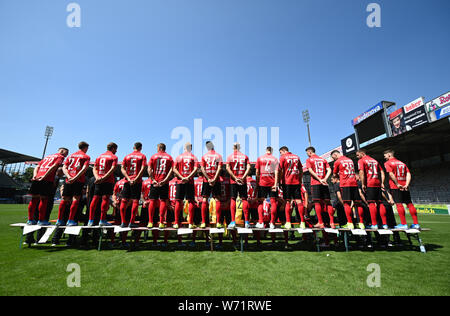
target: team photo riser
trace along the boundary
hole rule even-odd
[[[88,143],[80,142],[78,151],[70,155],[68,149],[60,148],[57,153],[44,158],[35,169],[30,190],[32,198],[28,207],[28,225],[49,226],[48,201],[58,184],[57,178],[65,178],[61,191],[61,198],[56,226],[78,226],[80,203],[86,197],[87,227],[119,225],[123,228],[152,227],[180,229],[184,223],[190,229],[210,227],[212,217],[215,227],[234,229],[238,225],[247,228],[274,228],[281,223],[283,229],[291,229],[294,225],[293,217],[300,228],[355,228],[355,224],[361,229],[386,229],[390,228],[407,229],[405,203],[413,219],[413,225],[409,228],[420,229],[415,208],[412,202],[409,190],[411,175],[407,166],[395,158],[393,150],[386,150],[384,167],[362,150],[357,151],[357,172],[354,162],[337,151],[332,151],[333,166],[317,155],[313,147],[306,148],[307,160],[304,168],[299,156],[291,153],[287,147],[280,148],[280,159],[275,158],[272,147],[267,147],[266,154],[258,158],[253,168],[247,156],[240,152],[240,144],[234,143],[233,153],[224,161],[221,155],[215,151],[212,141],[206,143],[207,153],[199,160],[192,153],[191,143],[185,144],[184,153],[173,159],[166,151],[166,146],[162,143],[157,145],[157,152],[148,159],[142,152],[142,143],[134,144],[133,152],[126,156],[120,166],[122,179],[116,182],[115,171],[119,167],[116,143],[108,143],[106,152],[98,157],[93,164],[93,177],[87,178],[91,158],[86,154],[89,148]],[[395,205],[402,224],[394,225],[390,220],[393,205]],[[312,224],[310,214],[313,208],[316,216]],[[240,206],[239,222],[237,220],[237,202]],[[303,182],[309,179],[309,193]],[[107,214],[112,205],[114,211],[112,217]],[[330,191],[336,195],[332,200]],[[186,214],[187,224],[182,215]]]

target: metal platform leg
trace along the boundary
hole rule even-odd
[[[348,235],[348,232],[346,231],[343,232],[344,238],[344,243],[346,251],[347,252],[349,252]]]
[[[321,252],[320,247],[320,238],[318,236],[317,232],[314,232],[316,245],[317,251],[317,252]]]
[[[241,253],[245,252],[244,251],[244,245],[243,234],[240,235],[240,239]]]
[[[104,229],[100,228],[100,235],[98,247],[98,251],[101,251],[101,248],[103,236],[103,230]]]

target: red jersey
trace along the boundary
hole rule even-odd
[[[149,164],[152,168],[153,172],[153,177],[157,182],[161,182],[162,181],[166,178],[173,166],[173,160],[171,156],[165,152],[159,152],[151,157],[149,163]]]
[[[221,168],[223,164],[223,160],[221,155],[219,154],[214,150],[210,150],[209,152],[202,157],[202,161],[201,164],[204,168],[207,175],[209,179],[213,179],[215,176],[217,172],[217,170]]]
[[[152,183],[151,179],[148,179],[142,182],[142,190],[141,188],[142,195],[144,199],[145,200],[149,200],[150,191],[152,184]]]
[[[249,163],[249,158],[244,154],[236,150],[233,154],[229,155],[227,159],[227,164],[229,165],[232,172],[237,178],[242,178],[246,171]],[[230,182],[231,184],[235,184],[236,182],[230,176]],[[246,180],[247,179],[243,179],[245,184]]]
[[[90,159],[90,157],[81,150],[69,156],[64,163],[67,169],[69,174],[72,178],[77,176],[83,168],[84,166],[89,167]],[[85,174],[84,174],[75,182],[84,183],[85,183]],[[66,182],[68,181],[67,179]]]
[[[335,161],[333,173],[335,174],[339,174],[340,180],[340,187],[355,187],[359,186],[357,184],[354,164],[352,160],[344,156],[341,156],[340,158]]]
[[[188,177],[194,170],[198,165],[198,160],[195,155],[189,152],[185,152],[177,157],[174,162],[176,168],[180,174],[184,177]],[[194,183],[194,177],[192,177],[189,182],[190,184]],[[182,181],[181,180],[177,178],[177,183],[182,183]]]
[[[316,155],[313,155],[307,159],[306,162],[306,166],[309,170],[310,167],[317,175],[320,179],[324,179],[327,173],[327,169],[330,168],[330,167],[327,161],[323,158]],[[321,185],[321,184],[318,180],[311,176],[311,185]]]
[[[115,183],[113,194],[117,197],[118,200],[122,199],[120,198],[120,194],[123,190],[123,186],[124,188],[125,183],[127,183],[126,177],[122,179]]]
[[[358,161],[358,166],[359,170],[363,170],[365,177],[367,185],[367,187],[371,187],[380,188],[381,186],[381,169],[382,171],[380,164],[374,159],[367,155]]]
[[[398,183],[401,185],[406,185],[407,172],[408,173],[410,172],[408,168],[404,163],[400,161],[395,158],[392,158],[385,162],[385,168],[388,173],[393,172],[396,178]],[[398,189],[397,185],[390,178],[389,182],[391,190],[392,189]]]
[[[256,190],[256,181],[255,179],[251,177],[247,177],[247,191],[248,195],[249,207],[254,209],[258,207],[257,197]]]
[[[94,165],[100,178],[103,178],[111,169],[116,167],[118,163],[118,159],[116,155],[109,151],[107,151],[107,152],[99,156],[96,160]],[[115,181],[114,172],[103,182],[110,183],[114,183]]]
[[[283,183],[287,185],[300,185],[300,178],[299,180],[300,173],[303,169],[303,167],[300,158],[296,155],[289,152],[280,157],[280,162],[281,178],[283,179]]]
[[[122,165],[125,169],[126,172],[130,179],[131,180],[135,180],[137,177],[142,168],[146,166],[147,164],[147,159],[145,155],[138,151],[134,151],[134,152],[130,154],[125,157],[122,163]],[[139,183],[142,182],[142,176],[138,181]]]
[[[277,158],[270,154],[265,154],[257,159],[256,165],[256,169],[260,171],[259,186],[271,187],[275,185],[275,172],[279,167],[279,163]]]
[[[177,181],[174,177],[169,183],[169,195],[170,203],[173,205],[175,205],[176,201],[176,189]]]
[[[202,193],[203,184],[204,180],[203,177],[199,177],[194,180],[195,194],[195,199],[198,203],[199,202],[203,200]]]
[[[41,160],[38,165],[39,169],[36,178],[44,176],[46,172],[54,166],[57,165],[58,167],[47,176],[43,181],[54,182],[55,180],[56,173],[59,167],[63,164],[65,157],[59,153],[55,153],[57,154],[50,155]]]

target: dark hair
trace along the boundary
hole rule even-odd
[[[134,145],[134,148],[137,150],[141,150],[142,148],[142,143],[138,142],[137,141]]]
[[[367,153],[365,149],[359,149],[358,151],[357,149],[357,154],[359,152],[364,154],[368,154]]]
[[[68,149],[64,147],[60,147],[58,150],[58,151],[63,150],[67,151],[68,152],[70,151]]]
[[[287,146],[282,146],[279,150],[279,151],[283,151],[281,150],[289,152],[289,150]]]
[[[81,150],[86,148],[89,147],[89,144],[86,142],[83,141],[78,144],[78,148]]]
[[[384,151],[384,154],[388,154],[389,153],[393,155],[395,154],[395,151],[392,149],[388,149]]]
[[[158,147],[159,150],[165,151],[166,149],[166,145],[163,143],[159,143],[157,147]]]
[[[271,146],[267,146],[269,147],[266,147],[266,151],[268,151],[273,152],[273,148]]]
[[[112,142],[107,145],[107,150],[110,151],[114,149],[116,149],[117,151],[118,145],[116,143]]]
[[[336,153],[340,154],[342,153],[338,150],[334,150],[331,152],[331,156]]]
[[[308,152],[306,151],[312,151],[314,154],[316,152],[315,148],[311,146],[305,149],[307,150],[304,151]]]

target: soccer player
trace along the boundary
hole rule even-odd
[[[89,148],[89,144],[85,142],[80,142],[78,145],[79,151],[76,152],[68,157],[65,162],[63,168],[63,172],[66,176],[66,180],[62,194],[63,199],[61,201],[59,206],[58,219],[56,225],[59,226],[64,226],[64,213],[67,206],[70,205],[70,211],[67,226],[77,226],[78,224],[75,220],[83,189],[86,179],[85,174],[89,167],[90,157],[86,154]]]
[[[314,227],[319,228],[324,228],[322,212],[327,212],[330,219],[330,225],[333,230],[336,226],[334,222],[334,210],[331,204],[331,198],[328,184],[328,180],[332,173],[332,171],[327,161],[323,158],[318,156],[314,147],[309,147],[305,149],[309,158],[306,161],[306,166],[311,176],[311,191],[318,222]]]
[[[195,193],[194,176],[196,175],[198,168],[198,160],[196,156],[192,154],[192,143],[186,143],[184,148],[185,152],[177,157],[174,162],[173,171],[176,177],[176,187],[175,206],[174,210],[175,214],[175,224],[172,228],[178,229],[180,224],[180,214],[182,210],[184,198],[188,201],[189,205],[188,207],[189,217],[189,229],[195,229],[194,221],[195,199]]]
[[[354,226],[352,218],[352,211],[351,202],[353,201],[355,206],[358,211],[360,221],[359,225],[358,225],[360,229],[365,229],[364,220],[364,212],[363,208],[361,204],[361,199],[359,195],[354,164],[352,160],[342,155],[338,150],[334,150],[331,154],[334,161],[334,165],[333,174],[339,175],[340,181],[340,186],[342,193],[342,198],[344,203],[344,207],[347,219],[347,224],[345,228],[354,229]]]
[[[121,210],[120,210],[123,197],[124,188],[126,183],[128,183],[128,180],[126,178],[122,178],[122,179],[116,182],[114,186],[112,198],[112,205],[114,209],[114,213],[115,223],[117,225],[122,222]],[[123,249],[128,248],[129,245],[126,242],[127,232],[122,232],[121,235],[122,243],[122,247]],[[114,243],[115,237],[113,233],[111,242]],[[125,217],[129,218],[131,215],[129,212]],[[125,212],[126,213],[129,208],[128,206]]]
[[[152,183],[150,191],[149,216],[149,222],[148,227],[153,228],[153,218],[157,200],[159,200],[160,220],[159,228],[165,228],[164,220],[165,220],[167,211],[169,196],[169,185],[168,183],[173,173],[173,160],[171,156],[166,153],[166,145],[162,143],[157,145],[157,153],[152,156],[148,165],[148,173]]]
[[[94,196],[90,205],[90,210],[88,226],[93,226],[94,224],[95,211],[101,198],[101,213],[99,225],[102,226],[111,226],[111,224],[106,221],[106,216],[109,209],[110,197],[113,193],[114,185],[115,181],[114,172],[118,163],[118,159],[115,154],[118,148],[117,144],[111,142],[107,146],[107,151],[96,159],[94,166],[93,172],[95,179]]]
[[[272,155],[273,149],[272,147],[266,147],[266,154],[258,158],[256,164],[256,169],[257,189],[259,202],[258,211],[259,220],[255,228],[264,228],[264,210],[263,205],[264,201],[268,196],[270,197],[271,213],[270,228],[275,229],[275,221],[277,214],[278,183],[279,171],[279,162],[277,158]]]
[[[366,193],[366,199],[368,203],[372,225],[368,229],[378,229],[378,223],[377,219],[378,215],[378,206],[379,208],[384,230],[388,228],[387,224],[386,211],[384,204],[382,202],[382,195],[381,193],[384,188],[385,174],[378,161],[367,155],[366,151],[360,148],[357,152],[359,174],[363,192]]]
[[[221,213],[221,204],[220,199],[222,192],[222,188],[220,178],[220,173],[222,168],[223,162],[222,156],[214,150],[214,145],[211,141],[206,142],[206,147],[208,151],[202,158],[201,165],[201,170],[204,177],[204,182],[202,188],[203,203],[202,204],[202,221],[201,228],[206,228],[206,215],[208,210],[209,204],[208,199],[211,195],[215,199],[216,205],[216,228],[223,228],[223,224],[220,223]]]
[[[284,198],[286,203],[285,208],[286,220],[285,229],[292,229],[291,220],[291,203],[294,202],[297,204],[297,209],[299,210],[302,203],[302,193],[301,193],[303,173],[303,167],[300,158],[296,155],[291,153],[287,146],[280,147],[280,163],[279,161],[281,177],[283,180],[284,186],[283,190],[284,194]],[[301,214],[301,228],[306,228],[304,218],[304,214]]]
[[[123,162],[121,167],[121,171],[127,181],[124,185],[120,207],[121,223],[121,227],[123,228],[127,226],[126,218],[125,217],[127,208],[132,204],[131,216],[129,224],[129,228],[135,228],[139,226],[134,222],[137,215],[139,206],[139,202],[141,194],[142,184],[142,179],[147,163],[147,159],[145,155],[141,153],[142,147],[142,143],[136,142],[133,147],[134,151],[123,159]]]
[[[245,222],[245,228],[250,228],[249,215],[249,208],[247,186],[247,177],[249,174],[251,169],[251,165],[247,156],[240,152],[240,144],[236,142],[233,146],[234,152],[227,159],[226,170],[230,176],[231,198],[230,206],[231,216],[231,222],[227,228],[235,228],[236,224],[235,220],[236,216],[236,201],[238,194],[242,201],[242,206]]]
[[[408,228],[405,215],[405,210],[403,204],[407,204],[409,210],[413,220],[413,225],[411,225],[411,229],[420,229],[420,226],[418,222],[417,212],[413,203],[412,204],[409,188],[411,180],[411,174],[406,164],[400,161],[395,158],[395,152],[392,150],[387,150],[384,152],[385,164],[385,168],[388,173],[390,178],[389,182],[392,195],[397,207],[397,210],[402,224],[395,226],[396,229],[406,229]]]
[[[34,170],[30,192],[32,198],[28,207],[28,225],[36,225],[34,218],[34,212],[38,206],[39,214],[38,225],[43,226],[51,225],[46,218],[47,205],[49,197],[52,193],[54,187],[55,177],[58,169],[63,163],[65,158],[68,154],[69,150],[65,148],[59,148],[57,153],[46,157],[40,161],[38,165]]]

